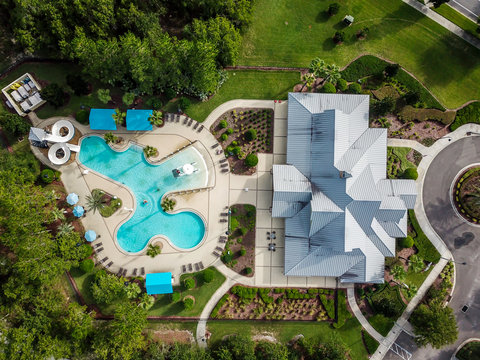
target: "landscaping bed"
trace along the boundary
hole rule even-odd
[[[211,313],[211,318],[217,319],[256,320],[292,320],[315,321],[330,321],[336,328],[340,328],[351,315],[347,308],[345,292],[342,290],[316,289],[254,288],[239,286],[234,286],[228,293],[224,295]]]
[[[221,258],[224,263],[237,273],[251,277],[254,275],[255,263],[255,235],[256,209],[253,205],[243,204],[237,204],[230,207],[230,224],[228,240]]]
[[[255,165],[249,164],[247,160],[249,154],[264,153],[272,153],[273,149],[273,121],[274,115],[272,109],[260,109],[238,108],[229,111],[221,115],[212,125],[210,129],[211,132],[221,144],[230,165],[231,172],[237,174],[248,175],[255,172]]]
[[[454,192],[453,196],[455,205],[459,213],[468,221],[474,223],[478,223],[480,218],[480,167],[475,167],[467,170],[458,178],[454,187]]]
[[[92,196],[95,196],[96,193],[103,194],[102,198],[101,202],[102,200],[103,207],[99,209],[100,214],[104,217],[109,217],[115,213],[122,205],[122,200],[100,189],[93,189],[92,192]]]
[[[480,341],[473,341],[466,344],[456,353],[455,357],[459,360],[476,360],[480,359]]]
[[[462,125],[469,123],[476,123],[476,124],[480,123],[480,102],[474,102],[458,110],[454,121],[449,128],[453,131]]]
[[[415,159],[414,160],[416,151],[410,148],[402,147],[387,147],[387,174],[388,178],[393,179],[400,178],[408,168],[416,168]]]

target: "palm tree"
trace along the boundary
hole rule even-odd
[[[59,209],[56,207],[51,211],[52,221],[60,220],[63,221],[65,220],[65,216],[63,212],[63,209]]]
[[[424,269],[424,263],[423,259],[419,256],[414,254],[415,255],[411,255],[409,259],[409,265],[414,272],[417,273],[418,273]]]
[[[404,281],[406,277],[406,273],[403,267],[404,266],[396,265],[391,269],[390,273],[396,281],[402,282]]]
[[[301,93],[305,87],[305,86],[310,87],[312,86],[315,81],[315,75],[309,72],[303,75],[302,78],[304,82],[304,83],[300,91]]]
[[[126,113],[121,111],[122,110],[118,109],[119,108],[115,109],[115,113],[111,115],[117,125],[123,125],[126,115]]]
[[[151,124],[157,126],[161,126],[163,123],[163,114],[162,112],[158,110],[154,110],[148,119]]]
[[[151,157],[155,156],[157,154],[158,150],[154,147],[147,145],[144,149],[145,156],[148,158]]]
[[[161,254],[161,248],[159,245],[155,245],[149,244],[147,250],[146,254],[151,257],[153,258],[158,255]]]
[[[111,132],[109,132],[104,134],[104,139],[107,144],[117,142],[118,138],[118,137]]]
[[[336,85],[337,81],[341,78],[340,68],[337,65],[333,64],[328,64],[325,68],[323,74],[322,73],[323,78],[322,85],[326,82],[328,81],[334,85]]]
[[[61,223],[57,228],[57,237],[60,237],[69,234],[70,232],[74,231],[74,228],[71,224],[67,223]]]
[[[94,214],[96,210],[100,210],[103,209],[104,205],[103,199],[104,193],[100,191],[93,191],[92,194],[86,197],[87,206],[88,210],[93,210]]]
[[[313,74],[315,77],[316,78],[321,77],[325,70],[326,66],[326,64],[324,60],[319,58],[316,58],[312,60],[309,67],[309,72]]]
[[[140,298],[140,300],[138,304],[139,307],[145,310],[148,310],[154,305],[155,299],[154,297],[147,294],[148,293],[143,293]]]

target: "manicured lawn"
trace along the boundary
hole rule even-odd
[[[433,268],[433,264],[428,271],[424,271],[417,273],[416,273],[409,268],[407,272],[407,277],[406,275],[405,283],[409,286],[414,285],[418,288],[422,285],[426,278]],[[406,289],[402,288],[401,290],[404,297],[409,301],[410,301],[412,297],[409,297],[407,293]]]
[[[361,332],[362,328],[357,319],[353,318],[348,320],[341,329],[335,330],[326,322],[307,322],[285,321],[278,322],[232,321],[208,321],[207,326],[208,330],[213,334],[209,341],[212,343],[222,339],[226,335],[234,334],[251,335],[264,332],[270,332],[280,341],[286,343],[298,334],[302,334],[307,338],[323,339],[327,341],[333,332],[337,332],[345,343],[351,350],[351,359],[367,359],[367,352],[363,343]]]
[[[411,150],[411,148],[405,147],[388,147],[389,150],[400,159],[401,163],[400,164],[400,168],[402,172],[411,167],[416,168],[416,165],[407,159],[407,155]]]
[[[256,0],[253,21],[245,36],[239,61],[241,65],[291,66],[307,67],[313,57],[319,56],[327,61],[343,66],[361,54],[368,53],[384,57],[398,63],[411,72],[433,92],[445,106],[453,109],[469,100],[478,98],[478,84],[480,80],[480,52],[458,37],[399,0],[336,0],[342,7],[336,16],[330,18],[324,13],[331,1],[298,0],[293,2],[286,0]],[[335,47],[331,39],[337,29],[345,32],[345,41],[343,45]],[[354,24],[345,30],[340,20],[347,14],[351,14],[355,19]],[[370,31],[365,41],[356,41],[356,32],[366,26]]]
[[[394,320],[385,316],[381,314],[377,314],[368,318],[368,321],[372,327],[379,332],[382,336],[387,336],[389,332],[394,325]]]
[[[158,295],[157,299],[153,307],[148,312],[148,316],[175,316],[196,317],[200,315],[205,305],[213,294],[222,284],[225,280],[224,276],[214,268],[213,268],[215,275],[213,281],[209,283],[204,283],[202,274],[203,272],[182,275],[181,281],[186,277],[194,277],[197,285],[194,289],[186,290],[182,286],[174,287],[174,292],[181,292],[181,299],[189,295],[194,296],[196,302],[192,310],[185,310],[182,302],[172,303],[171,299],[171,295]]]
[[[240,71],[229,71],[229,78],[212,98],[206,102],[195,102],[188,108],[187,113],[191,118],[201,122],[218,106],[227,101],[234,99],[266,99],[270,100],[279,99],[286,99],[288,92],[293,91],[293,86],[300,82],[300,76],[298,72],[285,72],[275,71],[271,72],[253,71]]]
[[[432,11],[433,10],[444,17],[475,37],[480,38],[480,33],[477,32],[477,24],[465,16],[448,5],[444,4],[438,8],[432,7]]]

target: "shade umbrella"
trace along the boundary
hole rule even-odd
[[[96,232],[92,230],[88,230],[85,234],[85,239],[89,242],[93,242],[97,237],[97,236]]]
[[[79,198],[77,194],[73,193],[71,193],[67,196],[66,200],[69,205],[74,205],[78,202]]]
[[[73,214],[77,217],[81,217],[84,213],[85,211],[83,207],[81,206],[75,206],[73,210]]]

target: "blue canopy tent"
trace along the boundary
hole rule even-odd
[[[81,217],[83,215],[85,210],[84,209],[82,206],[75,206],[73,210],[73,212],[74,216],[79,217]]]
[[[93,242],[97,237],[97,236],[96,232],[92,230],[88,230],[85,234],[85,239],[89,242]]]
[[[74,205],[78,202],[79,198],[77,194],[73,193],[71,193],[67,196],[66,200],[69,205]]]
[[[152,114],[154,110],[127,110],[126,119],[126,124],[127,130],[132,131],[151,131],[153,128],[152,124],[150,123],[148,119]]]
[[[147,273],[146,278],[146,286],[147,294],[151,295],[158,294],[168,294],[173,292],[172,283],[172,276],[171,272],[167,272],[163,273]]]
[[[90,128],[93,130],[118,130],[114,120],[112,116],[116,111],[113,109],[91,109],[89,117]]]

